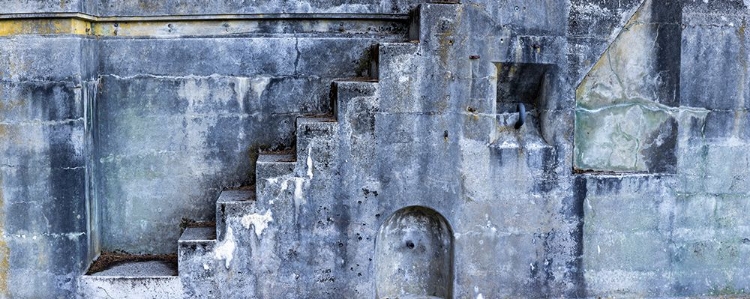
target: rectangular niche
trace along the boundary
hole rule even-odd
[[[503,62],[495,62],[496,72],[496,112],[499,128],[496,142],[507,143],[516,143],[530,145],[534,142],[541,146],[550,144],[545,132],[545,128],[550,128],[545,121],[550,108],[553,93],[556,85],[554,80],[558,73],[556,65],[550,64]],[[521,116],[519,104],[523,104],[525,113]]]
[[[523,103],[529,112],[545,108],[547,100],[547,92],[549,89],[549,82],[548,77],[552,72],[554,65],[548,64],[520,63],[502,62],[504,63],[496,63],[497,71],[497,95],[496,99],[497,103],[497,113],[513,113],[517,112],[519,102]]]

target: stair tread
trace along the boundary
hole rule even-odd
[[[256,195],[254,190],[225,190],[221,192],[217,202],[224,203],[241,202],[256,201]]]
[[[327,115],[325,116],[310,116],[298,117],[297,119],[297,123],[299,124],[306,123],[310,123],[331,122],[336,122],[336,120],[333,116]]]
[[[293,153],[262,153],[258,155],[257,163],[292,163],[296,162],[296,155]]]
[[[216,227],[188,227],[182,234],[178,241],[179,242],[184,242],[207,241],[212,241],[216,240]]]
[[[102,278],[107,277],[130,278],[143,278],[166,277],[176,277],[177,271],[176,266],[164,261],[154,260],[152,261],[141,261],[125,262],[111,267],[111,268],[85,276]]]
[[[343,78],[339,79],[336,79],[332,81],[335,83],[355,83],[370,84],[374,84],[378,83],[378,80],[373,78]]]

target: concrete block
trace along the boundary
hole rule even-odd
[[[699,194],[699,195],[680,196],[676,202],[674,216],[674,227],[673,238],[677,241],[691,241],[702,240],[715,237],[717,204],[721,199],[715,196]]]
[[[663,234],[654,231],[634,232],[604,231],[596,233],[590,233],[584,228],[585,235],[584,254],[584,266],[587,271],[627,271],[660,273],[669,271],[671,260],[668,241]]]
[[[68,12],[84,12],[83,7],[86,0],[75,0],[65,1],[61,3],[57,3],[41,0],[25,1],[15,0],[5,2],[0,12],[0,13],[5,14],[43,13]]]
[[[1,38],[3,46],[2,60],[0,60],[0,79],[18,82],[28,80],[65,81],[80,84],[81,77],[85,74],[82,68],[83,39],[79,37],[66,37],[62,36],[46,37],[35,35],[16,37],[5,37]]]
[[[585,272],[587,296],[637,297],[666,297],[670,292],[669,280],[672,278],[669,273],[632,271],[614,270],[603,270],[599,271],[594,270]]]
[[[216,228],[217,240],[224,240],[227,227],[227,218],[251,212],[257,210],[256,206],[257,200],[255,191],[251,190],[228,190],[222,191],[216,202]]]
[[[688,38],[683,39],[682,59],[680,84],[681,104],[685,106],[698,107],[720,110],[728,110],[740,108],[741,100],[744,96],[743,91],[735,87],[744,83],[741,78],[748,70],[742,64],[734,63],[743,57],[739,50],[745,46],[742,42],[745,38],[738,27],[728,26],[698,26],[685,27],[683,34]],[[742,21],[735,15],[732,20],[726,19],[725,24],[731,22],[739,25]],[[717,61],[711,61],[706,57],[723,57],[727,58]],[[726,74],[736,74],[722,79],[715,77]]]
[[[178,241],[178,271],[183,288],[184,296],[206,298],[215,296],[219,294],[218,290],[220,281],[214,276],[214,271],[219,265],[215,258],[214,250],[216,243],[216,227],[198,227],[196,228],[186,228]]]
[[[744,144],[738,144],[730,140],[729,142],[708,147],[706,158],[706,164],[705,191],[712,193],[746,193],[750,191],[750,184],[745,183],[750,181],[750,173],[747,168],[750,167],[750,154],[747,153],[748,146]]]
[[[337,136],[339,124],[334,118],[330,117],[310,118],[307,117],[297,118],[297,142],[296,146],[297,164],[297,176],[302,177],[306,176],[310,179],[317,175],[329,175],[326,170],[334,168],[339,164],[336,158],[336,152],[338,140]]]
[[[618,3],[610,2],[594,2],[579,0],[573,0],[570,4],[570,15],[568,21],[568,30],[571,35],[580,36],[605,37],[613,37],[613,33],[617,34],[620,28],[635,12],[643,3],[637,0],[630,0]]]
[[[475,2],[479,5],[483,5],[487,14],[494,20],[503,20],[503,25],[508,27],[522,35],[527,34],[551,36],[556,35],[564,35],[566,31],[564,27],[552,28],[546,24],[565,24],[568,20],[569,5],[557,2],[546,1],[536,2],[531,2],[520,0],[505,1],[502,5],[495,5],[496,3],[491,1],[481,0]]]
[[[81,83],[72,80],[59,82],[47,81],[0,82],[0,95],[3,104],[0,115],[3,124],[28,124],[34,122],[56,122],[60,124],[80,120],[84,117],[84,113]]]
[[[349,126],[354,134],[360,134],[365,132],[374,130],[374,114],[379,110],[378,94],[379,84],[375,82],[357,81],[344,81],[340,80],[333,83],[332,92],[335,102],[334,111],[337,121]]]
[[[87,298],[111,298],[113,293],[120,298],[143,298],[145,297],[158,299],[175,298],[183,298],[182,287],[178,277],[171,277],[169,278],[100,278],[82,279],[80,283],[79,290],[80,296]],[[134,285],[139,286],[134,288]]]
[[[735,112],[731,110],[716,110],[709,112],[705,120],[705,125],[702,132],[702,137],[710,139],[725,139],[731,137],[735,131],[734,127],[735,123]]]
[[[102,0],[96,0],[88,2],[87,7],[104,16],[119,15],[152,16],[157,15],[233,14],[299,14],[303,13],[312,14],[341,14],[354,13],[365,14],[372,13],[391,14],[389,13],[404,14],[417,5],[421,1],[411,0],[385,1],[377,1],[359,0],[343,3],[314,0],[308,0],[291,3],[275,1],[260,1],[254,5],[248,6],[237,2],[223,0],[207,6],[207,2],[201,0],[162,2],[145,5],[133,0],[119,1],[114,3]]]
[[[296,164],[296,155],[291,153],[260,153],[256,163],[256,184],[261,184],[269,179],[294,173],[294,168]]]

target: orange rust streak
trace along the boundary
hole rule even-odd
[[[3,231],[4,231],[5,216],[4,211],[3,182],[3,178],[1,170],[0,173],[0,293],[1,297],[8,297],[8,280],[10,267],[9,262],[9,257],[10,251],[5,240]],[[0,127],[0,138],[5,134],[5,130]]]

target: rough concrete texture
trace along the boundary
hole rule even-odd
[[[80,278],[78,287],[81,294],[85,294],[85,298],[151,298],[155,299],[178,298],[183,298],[182,285],[178,276],[176,276],[175,269],[158,261],[151,261],[149,262],[141,262],[129,263],[113,266],[112,268],[90,275],[85,275]]]
[[[676,158],[674,149],[677,137],[677,118],[680,114],[691,113],[699,114],[703,111],[675,108],[679,98],[679,80],[680,39],[679,8],[677,4],[658,1],[645,1],[628,22],[619,36],[605,52],[580,84],[576,92],[575,167],[584,170],[660,172],[673,172]]]
[[[226,15],[237,14],[278,14],[301,13],[364,13],[403,14],[416,7],[420,0],[369,0],[335,1],[315,0],[293,1],[262,0],[248,1],[225,0],[217,1],[198,0],[184,1],[179,0],[161,1],[126,0],[117,1],[109,0],[65,0],[57,1],[35,0],[2,0],[1,13],[14,14],[43,13],[50,12],[77,12],[102,16],[150,16],[222,14]]]
[[[487,36],[461,40],[469,26],[459,20],[478,11],[455,5],[424,5],[419,12],[419,43],[380,43],[377,56],[378,82],[340,81],[334,85],[334,117],[297,118],[295,162],[263,156],[256,169],[256,192],[245,191],[243,196],[222,193],[217,208],[219,233],[214,247],[180,248],[180,274],[188,295],[232,297],[249,292],[258,297],[472,297],[574,295],[585,292],[578,276],[565,274],[577,269],[577,243],[569,231],[580,231],[575,214],[553,220],[545,216],[562,210],[563,201],[556,201],[558,168],[546,163],[557,160],[557,150],[543,139],[542,127],[552,141],[561,128],[547,127],[538,115],[552,114],[562,86],[559,77],[530,76],[536,82],[548,80],[528,123],[516,132],[513,112],[495,114],[497,85],[488,79],[498,76],[500,63],[518,57],[519,62],[564,65],[551,54],[523,53],[523,47],[489,51],[483,46]],[[467,64],[476,53],[487,57]],[[551,228],[564,230],[559,236]],[[546,41],[560,43],[554,37]]]
[[[93,273],[92,276],[110,276],[131,277],[154,276],[176,276],[177,273],[173,267],[167,263],[160,261],[145,261],[143,262],[129,262],[112,266],[112,267],[97,273]]]
[[[3,206],[0,225],[3,231],[0,242],[0,295],[4,297],[47,297],[52,295],[71,296],[76,284],[77,277],[93,255],[90,251],[91,236],[87,234],[89,217],[86,181],[88,149],[86,143],[88,132],[85,119],[87,102],[94,96],[85,66],[78,63],[89,51],[91,44],[78,38],[11,37],[3,38],[0,83],[0,154],[0,200]],[[55,47],[68,51],[54,51]]]
[[[540,0],[464,1],[460,4],[417,1],[167,1],[10,1],[0,1],[4,29],[0,28],[0,297],[25,298],[73,297],[234,298],[548,298],[745,296],[748,291],[749,226],[750,132],[746,26],[749,2],[739,1]],[[118,250],[134,253],[178,253],[178,270],[128,265],[93,275],[81,275],[99,252]],[[42,28],[17,14],[34,12],[40,18],[71,16],[54,13],[77,12],[78,24]],[[217,227],[180,229],[182,220],[215,221]]]

